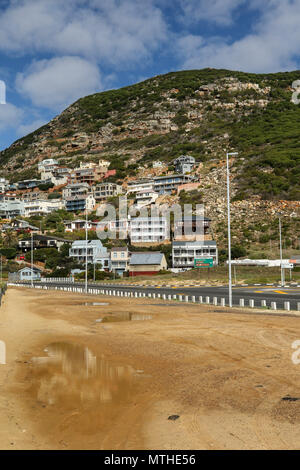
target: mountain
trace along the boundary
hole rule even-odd
[[[12,181],[34,176],[39,160],[51,157],[58,159],[61,164],[75,167],[83,160],[97,161],[101,158],[111,161],[111,167],[117,169],[117,178],[122,180],[127,176],[142,176],[153,161],[158,160],[169,163],[176,157],[182,154],[193,155],[200,164],[199,171],[202,187],[203,198],[213,216],[223,220],[225,208],[225,151],[238,151],[238,157],[231,159],[232,189],[232,199],[241,214],[246,214],[247,218],[256,217],[260,209],[262,218],[268,209],[273,217],[279,209],[298,216],[300,193],[300,152],[299,135],[300,107],[291,102],[293,82],[300,78],[300,71],[271,74],[252,74],[226,70],[205,69],[168,73],[125,88],[98,93],[79,99],[46,125],[16,142],[0,153],[1,176],[9,176]],[[254,208],[253,215],[249,208]]]

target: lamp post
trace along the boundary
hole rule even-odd
[[[228,228],[228,265],[229,273],[228,271],[229,281],[229,306],[232,307],[232,280],[231,259],[231,238],[230,217],[230,189],[229,168],[229,156],[235,156],[239,154],[237,152],[233,152],[231,153],[227,153],[226,155],[227,177],[227,206]]]
[[[31,232],[31,287],[33,287],[33,232]]]
[[[280,249],[280,259],[281,277],[281,286],[284,287],[285,281],[284,270],[282,266],[283,263],[282,258],[283,260],[282,251],[282,238],[281,221],[281,217],[279,213],[279,231]]]
[[[85,293],[89,292],[88,291],[87,285],[88,283],[88,232],[87,227],[88,221],[87,206],[86,208],[86,219],[85,228],[85,232],[86,238],[85,236],[86,242],[86,251],[85,268]],[[86,203],[87,205],[87,200]]]

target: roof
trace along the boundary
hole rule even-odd
[[[86,247],[86,241],[85,239],[83,240],[75,240],[72,244],[72,248],[77,247]],[[88,240],[87,246],[103,247],[101,240],[96,239],[98,240]]]
[[[39,268],[33,267],[33,268],[26,266],[28,267],[25,267],[19,270],[18,272],[21,272],[25,270],[33,270],[35,272],[42,272]]]
[[[46,241],[53,241],[53,240],[62,242],[69,243],[72,241],[70,240],[54,236],[50,236],[38,234],[34,234],[32,238],[33,238],[33,241],[39,240]],[[31,237],[26,237],[19,241],[30,241],[31,239]]]
[[[128,251],[128,247],[126,246],[122,246],[124,247],[113,247],[112,246],[111,251],[115,251],[119,252],[124,251]]]
[[[194,246],[200,246],[207,247],[205,246],[212,247],[216,247],[216,241],[210,240],[204,241],[173,241],[173,245],[174,247],[187,246],[193,247]]]
[[[164,254],[159,252],[144,252],[142,253],[132,253],[130,261],[130,265],[160,265],[162,260],[164,256]]]

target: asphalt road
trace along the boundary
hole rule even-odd
[[[253,298],[255,307],[261,307],[261,300],[266,300],[266,304],[269,308],[272,302],[277,302],[277,309],[284,309],[284,301],[289,301],[291,310],[296,310],[300,301],[300,287],[290,287],[262,286],[249,286],[245,287],[233,287],[233,305],[238,306],[240,299],[245,299],[245,306],[249,306],[249,300]],[[220,305],[220,298],[225,298],[226,306],[229,303],[228,286],[216,287],[144,287],[125,285],[112,284],[88,283],[89,288],[107,289],[111,289],[130,292],[128,291],[162,294],[171,295],[175,294],[188,296],[190,301],[193,295],[198,302],[200,296],[202,296],[204,302],[208,296],[211,303],[213,297],[217,297]],[[65,286],[68,284],[55,282],[50,284],[56,286]],[[82,287],[85,283],[80,283],[70,284],[74,286]],[[48,285],[50,283],[44,283],[40,282],[37,284]]]

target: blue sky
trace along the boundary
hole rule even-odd
[[[273,72],[300,69],[300,0],[203,0],[0,0],[0,79],[7,83],[6,104],[0,104],[0,149],[5,148],[18,138],[34,130],[51,119],[79,97],[92,93],[135,83],[152,76],[177,70],[211,67],[254,72]]]

